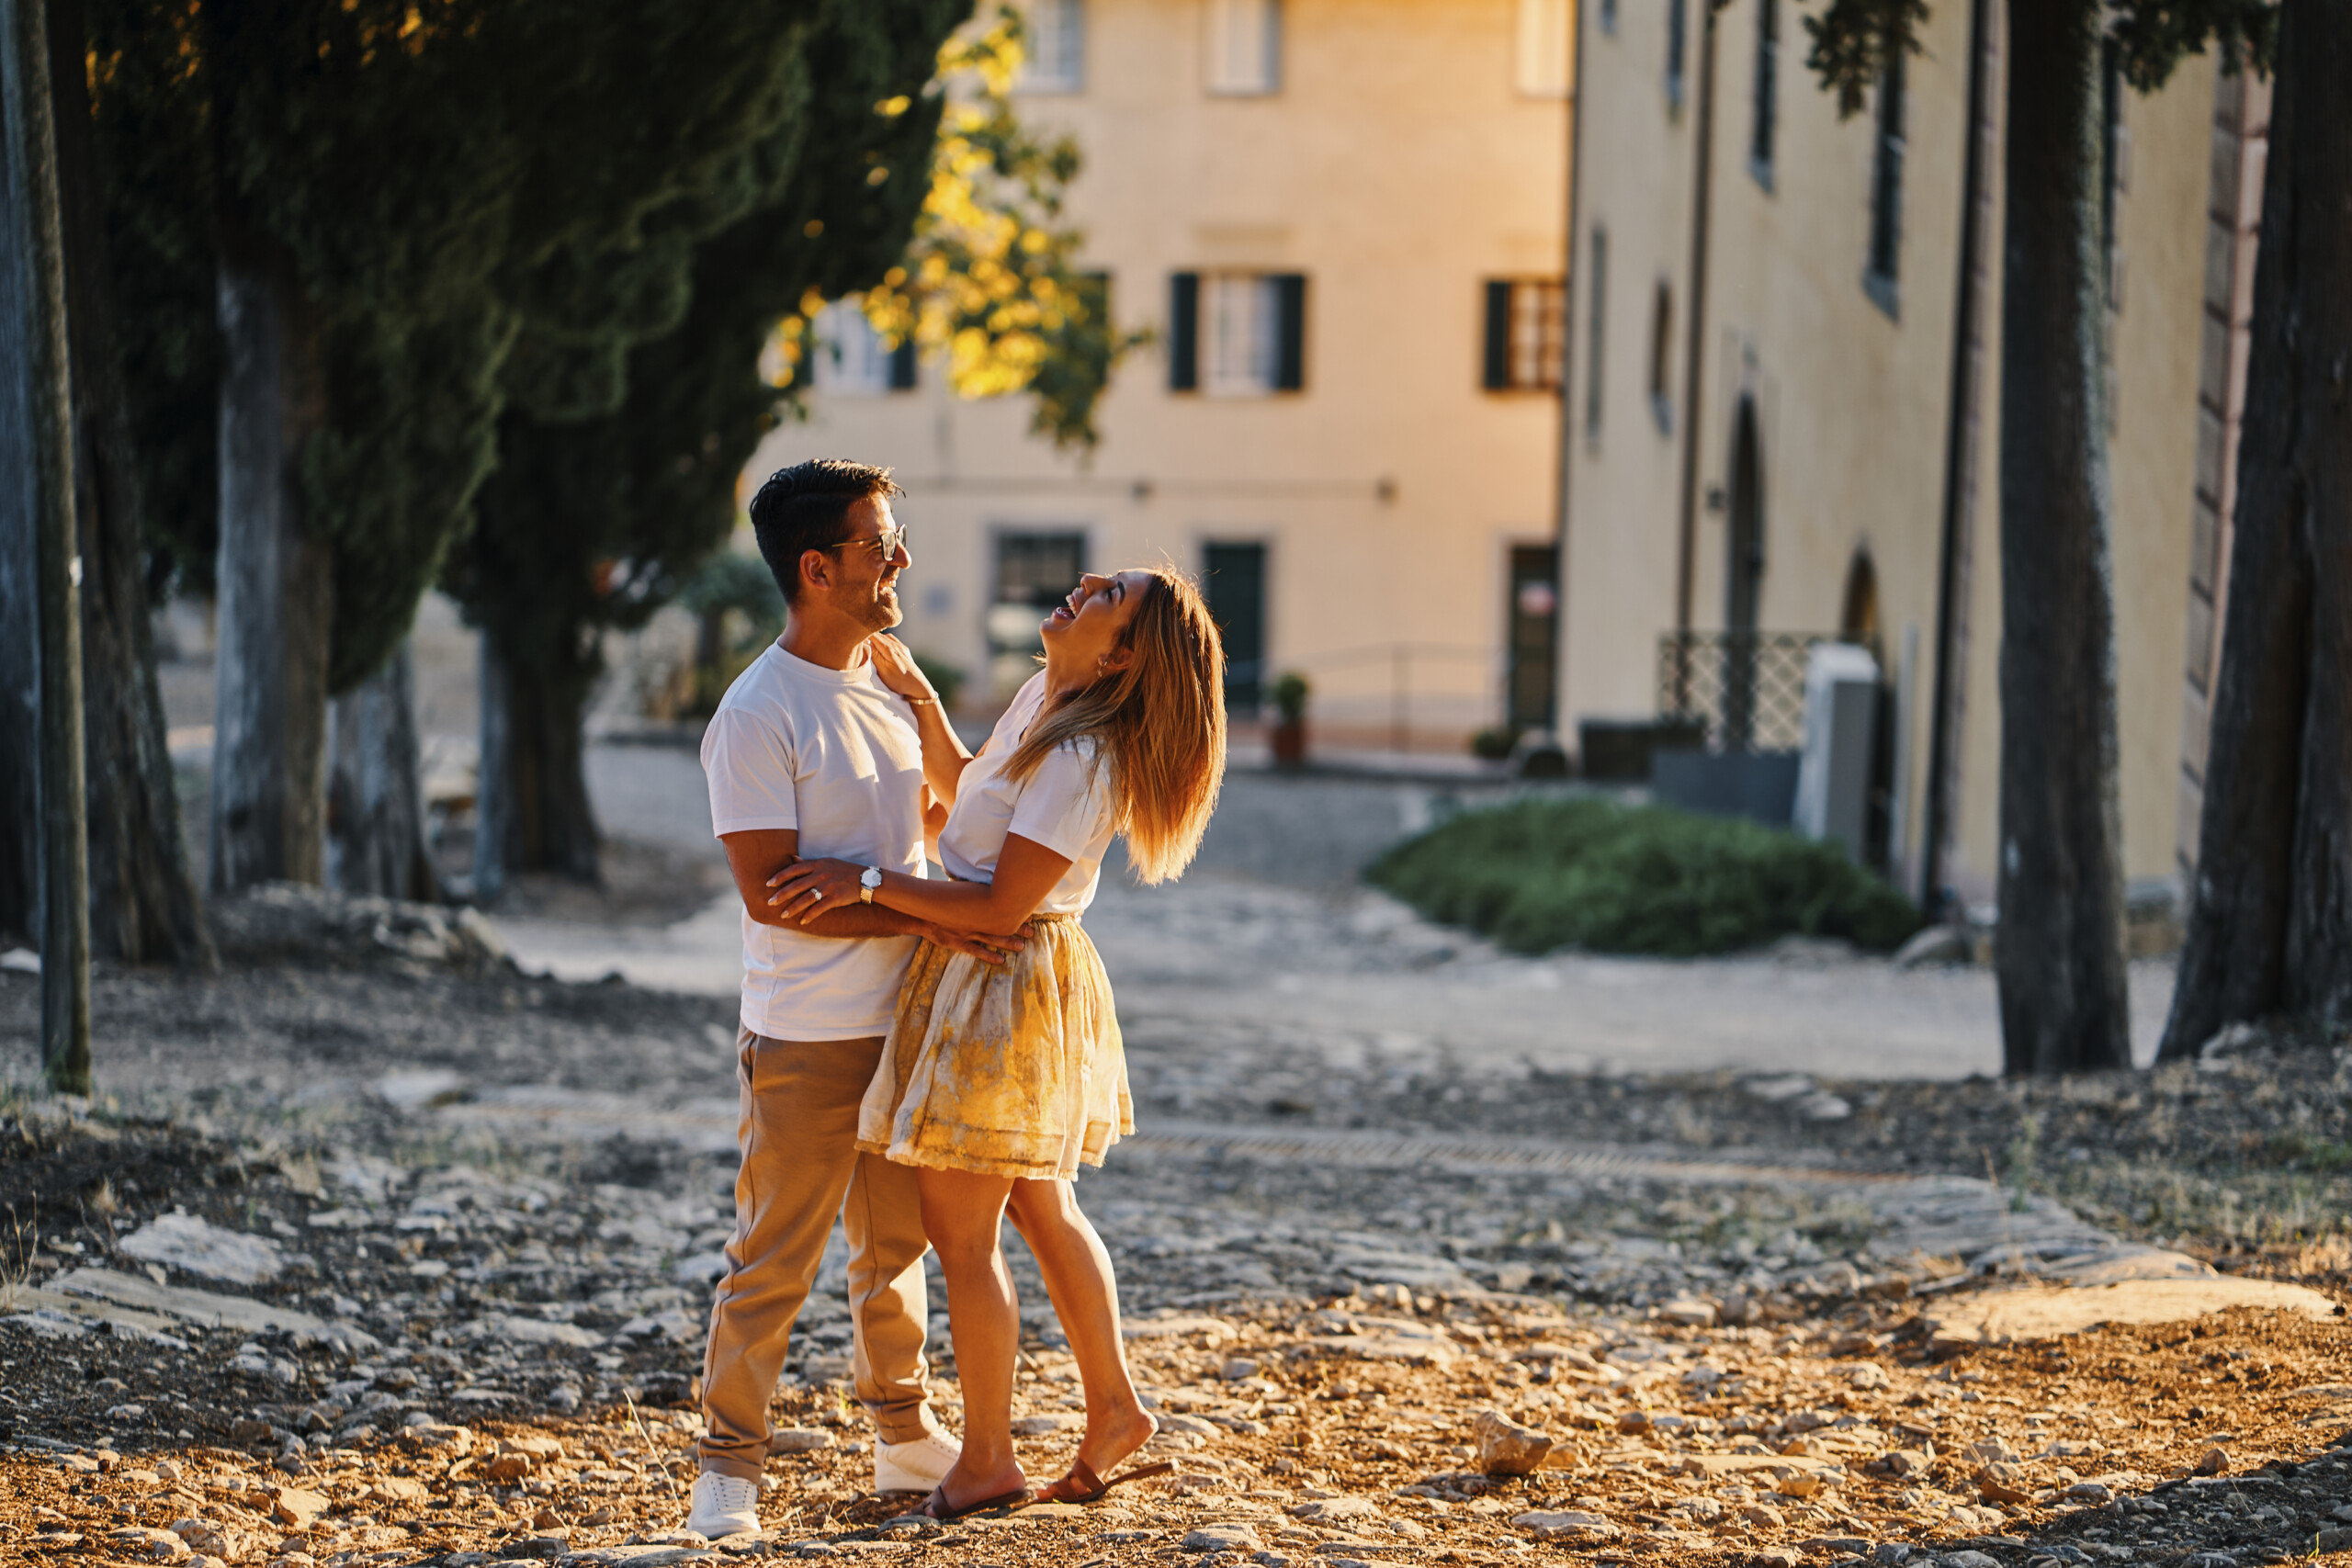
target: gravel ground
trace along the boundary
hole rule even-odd
[[[1036,1510],[941,1531],[885,1526],[902,1501],[875,1498],[846,1374],[837,1254],[800,1330],[776,1416],[804,1450],[776,1461],[763,1551],[1058,1564],[1654,1559],[1785,1568],[1802,1559],[2027,1568],[2103,1560],[2234,1568],[2344,1548],[2352,1514],[2352,1394],[2341,1323],[2252,1311],[2030,1345],[1966,1347],[1934,1315],[2025,1269],[2060,1272],[2159,1241],[2242,1271],[2347,1294],[2342,1174],[2347,1058],[2330,1045],[2068,1084],[1852,1082],[1795,1075],[1552,1073],[1419,1040],[1340,1034],[1288,1048],[1249,1027],[1183,1032],[1144,1016],[1129,1034],[1143,1134],[1080,1185],[1119,1259],[1138,1363],[1181,1473],[1083,1511]],[[650,1540],[682,1519],[702,1316],[732,1179],[731,1008],[725,1000],[516,975],[467,920],[382,905],[336,910],[292,895],[230,916],[232,968],[216,977],[107,971],[96,999],[108,1102],[83,1116],[18,1097],[0,1112],[0,1444],[2,1555],[310,1562],[675,1560],[700,1543]],[[1055,1473],[1079,1403],[1060,1337],[1016,1245],[1029,1342],[1020,1409],[1033,1472]],[[1487,1475],[1477,1421],[1489,1409],[1554,1445],[1532,1474]],[[0,1072],[29,1077],[36,987],[0,978]]]

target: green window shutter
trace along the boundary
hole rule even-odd
[[[1484,318],[1483,389],[1489,390],[1508,390],[1511,385],[1510,352],[1511,283],[1501,280],[1489,280],[1484,285],[1485,309]]]
[[[1295,391],[1304,389],[1305,303],[1306,280],[1304,275],[1285,274],[1273,276],[1277,305],[1277,345],[1274,384],[1275,390]]]
[[[1189,391],[1198,389],[1197,316],[1198,312],[1199,274],[1192,272],[1179,272],[1171,276],[1169,332],[1168,386],[1171,391]]]

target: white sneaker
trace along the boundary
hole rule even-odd
[[[922,1438],[894,1444],[877,1439],[874,1445],[876,1489],[878,1493],[908,1492],[928,1493],[935,1488],[960,1457],[960,1443],[935,1431],[928,1431]]]
[[[713,1540],[725,1537],[761,1530],[756,1510],[760,1484],[755,1481],[705,1470],[697,1477],[693,1486],[691,1507],[686,1529]]]

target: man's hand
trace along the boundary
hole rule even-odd
[[[954,953],[968,954],[992,965],[1001,965],[1028,943],[1024,934],[993,935],[962,932],[933,924],[921,933],[934,945]]]

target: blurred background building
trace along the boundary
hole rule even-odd
[[[1998,509],[2001,6],[1939,0],[1924,29],[1925,51],[1885,73],[1863,112],[1844,120],[1806,66],[1802,6],[1785,0],[1585,0],[1578,18],[1571,345],[1566,409],[1561,715],[1564,725],[1622,719],[1644,745],[1699,743],[1729,757],[1795,746],[1807,648],[1825,637],[1863,642],[1885,678],[1874,855],[1908,892],[1989,897],[1996,857],[2001,611]],[[2242,389],[2267,92],[2198,56],[2144,97],[2108,72],[2101,201],[2109,218],[2109,407],[2122,829],[2128,875],[2154,884],[2192,862],[2234,426]],[[1592,725],[1587,772],[1606,772],[1609,726]]]
[[[1199,573],[1227,635],[1236,715],[1254,717],[1279,671],[1308,677],[1318,743],[1453,750],[1482,727],[1548,724],[1553,702],[1558,416],[1573,27],[1571,0],[1029,0],[1021,115],[1039,130],[1074,133],[1086,161],[1070,202],[1121,328],[1148,327],[1154,340],[1120,367],[1100,412],[1101,445],[1083,462],[1027,432],[1027,400],[958,400],[933,367],[884,347],[852,300],[826,311],[808,420],[776,431],[752,467],[754,477],[808,456],[844,455],[898,469],[914,558],[904,637],[921,651],[966,669],[965,714],[989,714],[1031,671],[1038,619],[1086,571],[1166,558]]]

